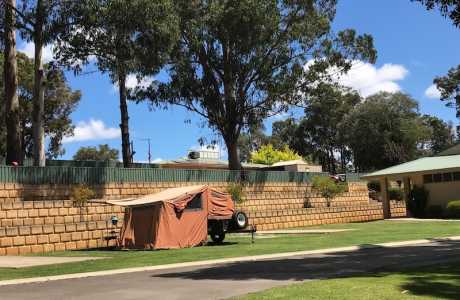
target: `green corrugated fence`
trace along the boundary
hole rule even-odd
[[[199,169],[195,170],[173,169],[147,168],[132,168],[126,169],[122,168],[98,167],[55,167],[49,166],[41,168],[39,167],[16,167],[0,166],[0,182],[4,182],[28,184],[97,184],[131,182],[233,182],[240,178],[252,183],[269,182],[309,182],[313,176],[327,176],[327,173],[304,173],[272,171],[247,171],[205,170]]]
[[[347,173],[346,176],[346,180],[349,182],[358,182],[363,180],[360,178],[368,173]]]
[[[57,167],[84,167],[113,168],[122,168],[124,163],[117,161],[102,161],[86,160],[82,161],[66,160],[46,160],[46,166]],[[137,168],[159,168],[160,166],[159,164],[137,163],[131,163],[132,167]],[[33,166],[33,160],[29,158],[26,158],[23,163],[23,166],[28,167]],[[5,166],[5,158],[0,157],[0,166]]]

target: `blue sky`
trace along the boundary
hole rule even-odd
[[[421,111],[458,124],[454,110],[446,107],[436,96],[436,91],[426,92],[432,83],[434,77],[446,74],[449,68],[460,64],[460,30],[455,28],[450,21],[440,16],[438,11],[427,12],[422,5],[406,0],[339,0],[336,18],[333,25],[335,32],[347,28],[354,28],[360,33],[368,33],[373,35],[378,54],[378,61],[374,66],[357,63],[351,74],[341,79],[343,83],[359,90],[364,96],[375,91],[382,90],[393,91],[400,90],[409,94],[419,101]],[[166,110],[150,111],[146,104],[131,104],[129,104],[131,136],[135,145],[136,154],[135,159],[139,161],[147,161],[147,144],[142,138],[152,138],[152,159],[173,159],[184,156],[190,148],[197,147],[199,137],[215,138],[216,134],[210,131],[196,115],[177,107]],[[79,147],[96,145],[106,143],[113,147],[120,149],[118,96],[117,91],[106,74],[95,73],[75,77],[69,72],[68,80],[72,88],[82,90],[82,99],[80,105],[72,117],[77,128],[76,137],[65,142],[66,154],[61,158],[69,160]],[[20,44],[18,48],[26,51],[31,51],[31,45]],[[272,119],[266,121],[267,131],[271,130]],[[192,123],[185,123],[189,118]]]

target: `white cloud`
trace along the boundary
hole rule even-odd
[[[339,74],[336,72],[334,76],[338,83],[356,90],[364,97],[366,97],[381,91],[390,92],[396,92],[401,91],[401,88],[397,82],[402,80],[407,76],[409,72],[403,65],[393,64],[386,64],[379,68],[378,68],[371,64],[360,61],[354,61],[351,70],[346,74]]]
[[[141,80],[138,80],[136,75],[132,74],[131,74],[126,77],[126,87],[130,89],[132,89],[136,87],[146,88],[152,84],[153,80],[152,78],[148,77],[141,78]],[[113,87],[114,91],[117,91],[118,93],[119,86],[118,88],[118,83],[114,83]]]
[[[34,59],[35,50],[35,46],[33,42],[27,42],[27,43],[22,46],[22,47],[18,49],[18,51],[23,53],[28,57],[32,59]],[[46,46],[43,49],[42,56],[43,60],[45,63],[49,62],[54,59],[53,58],[53,47],[51,44]]]
[[[441,98],[441,94],[439,90],[437,89],[436,85],[433,84],[427,88],[425,92],[425,96],[431,99],[439,99]]]
[[[114,139],[119,138],[121,134],[119,129],[110,127],[106,127],[103,121],[91,119],[89,122],[83,121],[78,123],[74,131],[74,136],[64,138],[62,143],[67,143],[87,141],[98,140],[103,140]]]

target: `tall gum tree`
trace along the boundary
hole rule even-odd
[[[73,91],[69,86],[65,78],[64,72],[54,64],[50,63],[44,65],[46,75],[44,96],[46,104],[44,112],[44,130],[49,139],[46,154],[46,158],[55,158],[65,153],[62,143],[63,139],[72,135],[74,127],[71,120],[70,115],[76,108],[79,102],[81,95],[79,91]],[[21,150],[21,160],[33,157],[33,143],[32,122],[33,100],[34,78],[34,63],[33,59],[29,59],[24,53],[17,52],[18,76],[18,91],[20,118],[21,138],[22,149]],[[0,156],[5,152],[6,141],[4,135],[0,134]],[[0,115],[5,115],[4,104],[4,93],[0,90]],[[0,70],[4,70],[4,57],[0,54]],[[4,120],[0,121],[0,132],[6,132]],[[4,89],[4,81],[0,78],[0,89]]]
[[[60,62],[73,69],[78,73],[82,72],[82,66],[94,63],[102,73],[108,73],[112,81],[118,85],[119,91],[120,127],[122,139],[122,155],[124,167],[129,167],[133,158],[130,147],[129,124],[129,117],[127,101],[129,92],[125,82],[130,74],[135,74],[141,76],[147,72],[153,76],[164,64],[177,27],[177,21],[174,15],[172,2],[168,0],[84,0],[78,2],[72,10],[70,18],[73,22],[73,26],[67,28],[66,32],[61,32],[58,38],[56,54]],[[138,58],[142,58],[143,64],[138,63]]]
[[[45,166],[46,161],[45,152],[45,102],[46,74],[43,59],[43,48],[49,44],[53,43],[57,33],[61,28],[67,26],[69,21],[64,18],[67,16],[66,12],[72,5],[73,1],[63,0],[21,0],[14,9],[17,16],[16,21],[17,26],[22,38],[34,44],[34,79],[33,100],[32,121],[33,143],[33,160],[35,166]]]
[[[5,59],[4,72],[4,82],[5,107],[7,151],[6,152],[6,163],[10,164],[14,162],[21,163],[21,147],[20,114],[19,101],[17,92],[18,84],[18,76],[16,52],[16,24],[15,20],[16,10],[16,0],[9,0],[2,3],[2,9],[4,13],[3,18],[4,29],[3,33],[4,55]]]
[[[138,99],[148,99],[153,106],[178,105],[196,113],[206,120],[211,128],[221,134],[228,150],[229,168],[233,170],[242,169],[238,155],[238,139],[241,132],[262,121],[269,116],[285,110],[288,105],[299,100],[298,85],[307,85],[322,78],[330,67],[335,66],[344,71],[350,68],[350,59],[360,59],[373,62],[376,58],[372,37],[368,35],[358,36],[354,30],[347,30],[334,34],[330,30],[335,14],[336,0],[302,0],[296,1],[286,0],[196,1],[175,0],[181,23],[180,40],[172,55],[168,68],[170,77],[167,82],[156,83],[149,88],[137,92]],[[308,69],[304,67],[309,61],[314,61]]]

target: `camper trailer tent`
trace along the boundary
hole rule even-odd
[[[230,195],[205,186],[191,186],[168,189],[159,193],[144,196],[139,198],[107,201],[112,204],[126,207],[125,217],[119,240],[119,245],[124,248],[151,249],[166,249],[192,247],[202,244],[207,241],[208,229],[208,220],[212,222],[218,220],[228,220],[232,218],[234,211],[234,205]]]

